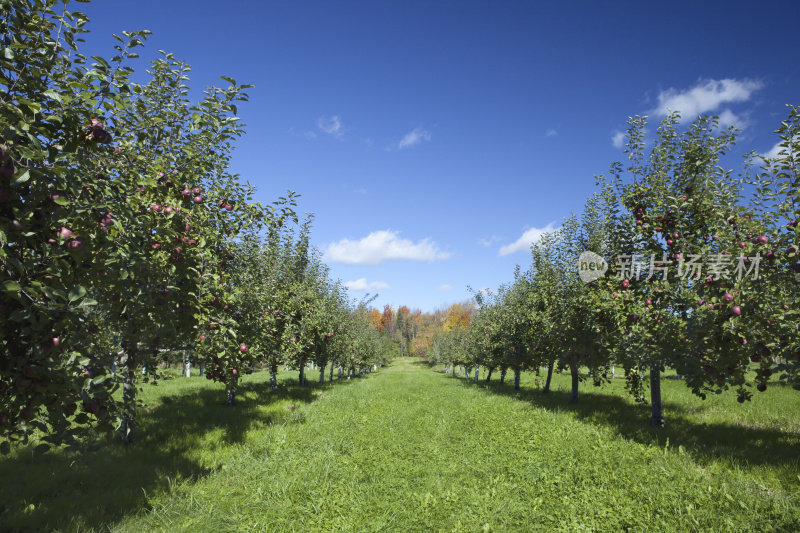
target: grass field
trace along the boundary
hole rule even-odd
[[[102,442],[95,451],[71,457],[58,452],[35,458],[27,450],[0,461],[0,530],[241,531],[800,531],[800,393],[775,386],[743,406],[728,394],[702,401],[692,396],[683,383],[667,379],[663,385],[667,428],[658,430],[647,427],[648,408],[634,404],[624,396],[621,380],[599,389],[583,383],[579,404],[568,405],[569,376],[554,376],[554,390],[546,395],[537,390],[534,374],[523,374],[522,390],[514,391],[511,383],[476,384],[451,376],[416,359],[400,359],[375,374],[331,384],[297,387],[295,373],[282,373],[279,393],[269,393],[266,372],[246,376],[239,406],[224,407],[221,387],[199,379],[175,379],[144,387],[147,410],[142,416],[142,440],[130,448]]]

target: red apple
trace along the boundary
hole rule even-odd
[[[83,250],[85,243],[82,238],[78,237],[69,240],[67,243],[68,248],[75,251],[79,251]]]
[[[247,352],[248,348],[245,344],[241,344],[239,347],[239,349],[242,353]]]
[[[731,302],[735,299],[734,298],[733,294],[726,292],[723,297],[727,302]]]
[[[741,315],[742,311],[740,306],[736,305],[732,307],[732,313],[737,316]]]
[[[196,195],[202,194],[201,193],[201,188],[199,187],[195,187],[192,189],[192,193]]]
[[[202,196],[198,195],[193,198],[194,203],[198,204],[203,202],[203,200]]]
[[[156,212],[160,212],[162,210],[162,206],[159,204],[156,204],[152,205],[152,210]]]

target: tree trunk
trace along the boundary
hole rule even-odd
[[[324,365],[320,365],[319,368],[320,372],[319,381],[320,384],[324,384],[325,371],[325,367]]]
[[[578,401],[579,375],[577,363],[570,366],[571,372],[572,389],[569,403],[575,403]]]
[[[338,367],[338,380],[341,380],[342,378],[342,367],[340,364]]]
[[[299,366],[299,385],[301,386],[305,385],[305,366],[306,366],[305,362],[302,362]]]
[[[501,366],[501,374],[500,383],[503,384],[506,377],[507,371],[507,367],[505,366]]]
[[[551,379],[552,379],[554,363],[550,363],[549,365],[548,363],[548,368],[546,380],[543,392],[546,393],[550,392]]]
[[[468,380],[470,379],[470,375],[469,368],[465,366],[464,367],[465,376],[466,380]]]
[[[234,405],[237,391],[238,381],[238,375],[232,375],[229,386],[227,396],[226,405]]]
[[[191,364],[188,350],[186,351],[185,351],[183,364],[184,370],[184,377],[188,377],[187,378],[191,377]]]
[[[521,369],[520,367],[515,367],[514,370],[514,389],[519,391],[520,387]]]
[[[474,369],[474,381],[477,383],[479,379],[479,365],[476,365]]]
[[[152,360],[154,361],[152,379],[153,379],[153,383],[154,385],[158,385],[157,369],[158,363],[157,364],[158,351],[157,349],[153,349],[152,354]]]
[[[615,376],[615,367],[613,363],[611,366],[611,377],[614,378]]]
[[[278,387],[277,380],[277,364],[270,364],[270,387],[272,391],[277,391]]]
[[[199,373],[200,377],[203,377],[205,374],[205,359],[202,359],[200,362],[199,369]]]
[[[332,382],[333,380],[334,368],[335,364],[332,360],[329,375],[329,382]]]
[[[663,417],[660,383],[660,370],[656,365],[650,366],[650,381],[651,403],[651,414],[650,425],[657,427],[665,427],[665,421]]]
[[[136,438],[135,426],[136,396],[135,376],[137,348],[135,342],[129,342],[129,347],[121,357],[120,362],[122,367],[123,381],[123,414],[121,428],[122,438],[123,444],[129,444],[134,442]]]
[[[488,372],[485,380],[487,383],[489,382],[493,371],[493,367],[489,367]]]

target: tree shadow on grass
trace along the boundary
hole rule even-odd
[[[122,446],[116,436],[99,439],[91,448],[70,454],[60,448],[36,457],[30,446],[0,460],[0,531],[32,531],[101,529],[129,514],[149,509],[148,495],[170,491],[176,482],[193,482],[218,470],[221,464],[208,464],[208,442],[220,442],[220,446],[245,442],[247,432],[257,427],[280,423],[303,423],[304,419],[293,414],[295,408],[313,401],[332,386],[353,383],[355,379],[321,383],[308,381],[307,386],[299,386],[296,379],[283,380],[277,391],[271,391],[268,382],[245,382],[240,385],[236,405],[224,405],[225,393],[220,387],[208,387],[184,393],[163,395],[157,404],[139,410],[139,439],[132,445]],[[215,432],[221,432],[220,439],[214,439]]]
[[[740,467],[767,466],[772,467],[785,485],[796,486],[800,469],[800,434],[772,428],[754,428],[728,423],[702,423],[691,419],[692,411],[683,405],[673,402],[664,402],[663,407],[668,422],[665,428],[655,428],[648,424],[650,409],[649,405],[638,405],[625,398],[610,392],[581,389],[578,403],[569,404],[570,391],[552,390],[548,394],[536,389],[524,388],[515,391],[513,383],[483,382],[477,384],[470,380],[458,379],[463,386],[479,387],[488,392],[514,397],[552,412],[568,413],[581,421],[611,428],[624,438],[643,444],[665,446],[668,441],[673,450],[682,445],[697,463],[704,464],[728,460]]]
[[[435,367],[437,363],[429,359],[421,358],[410,358],[410,363],[415,366],[423,367],[429,369]]]

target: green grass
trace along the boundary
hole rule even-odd
[[[620,381],[599,389],[583,383],[579,404],[568,406],[568,376],[554,376],[554,390],[547,396],[536,390],[534,374],[523,375],[523,389],[515,392],[511,383],[476,384],[434,371],[421,361],[401,358],[375,375],[320,387],[297,388],[295,374],[282,377],[289,386],[276,395],[264,392],[266,373],[247,376],[243,402],[234,408],[223,407],[221,387],[197,379],[164,381],[157,387],[145,387],[150,411],[142,418],[144,439],[132,448],[107,443],[96,451],[69,458],[57,453],[34,459],[26,452],[0,462],[0,529],[154,531],[626,531],[800,531],[800,416],[800,394],[775,386],[742,406],[728,394],[702,401],[693,397],[682,382],[664,380],[664,396],[668,427],[657,431],[646,426],[648,411],[625,398]]]

